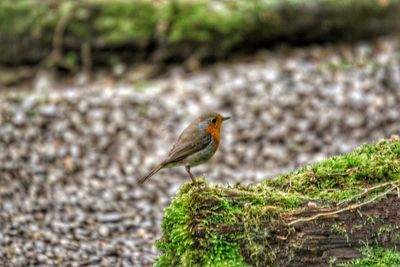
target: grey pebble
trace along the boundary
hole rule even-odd
[[[26,123],[26,117],[24,113],[22,112],[18,112],[13,116],[12,120],[13,124],[17,126],[20,126]]]
[[[96,220],[101,223],[110,223],[117,222],[123,219],[123,218],[120,214],[114,213],[110,213],[108,214],[99,214],[96,216]]]
[[[98,230],[99,234],[104,237],[107,237],[109,235],[110,231],[110,229],[105,225],[101,225]]]
[[[57,107],[54,105],[45,105],[47,106],[43,106],[39,108],[39,110],[40,114],[51,117],[56,115],[57,113]]]

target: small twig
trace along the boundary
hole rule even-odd
[[[365,188],[363,192],[348,199],[342,201],[337,204],[339,206],[343,204],[359,198],[376,189],[388,186],[393,184],[393,182],[386,182],[388,183],[379,184],[375,186],[369,188]]]
[[[76,6],[73,6],[69,12],[59,20],[54,31],[52,42],[53,49],[52,53],[56,60],[61,58],[63,53],[62,49],[63,47],[64,33],[67,27],[69,22],[74,18],[75,14],[75,10]]]
[[[332,178],[340,176],[342,177],[347,176],[350,174],[346,172],[342,173],[335,173],[327,174],[326,176],[330,178]]]
[[[400,184],[396,184],[386,191],[380,194],[379,194],[367,201],[359,204],[355,204],[348,206],[345,208],[331,212],[324,213],[320,213],[310,217],[306,218],[301,218],[288,223],[287,225],[289,226],[300,223],[312,221],[322,217],[329,217],[347,211],[357,209],[363,206],[367,205],[384,196],[395,189],[399,188]]]
[[[52,49],[51,53],[47,56],[41,64],[50,65],[59,64],[67,68],[70,68],[69,64],[65,61],[63,57],[63,53],[64,35],[69,23],[75,18],[77,9],[80,5],[80,1],[77,1],[71,8],[68,13],[59,19],[54,30],[52,41]]]

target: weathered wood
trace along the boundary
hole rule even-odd
[[[157,244],[163,254],[158,261],[159,266],[290,266],[294,267],[313,266],[335,266],[343,262],[362,257],[361,263],[372,260],[372,264],[383,260],[387,266],[400,266],[400,179],[400,144],[398,136],[392,136],[390,140],[383,140],[374,144],[366,144],[347,154],[334,157],[275,178],[266,180],[256,185],[244,185],[238,184],[233,187],[206,184],[200,189],[187,184],[182,188],[167,210],[163,223],[164,236]]]
[[[392,194],[376,202],[357,209],[340,213],[330,218],[323,218],[293,226],[282,227],[278,231],[271,233],[268,242],[270,246],[274,248],[276,259],[275,261],[278,266],[290,266],[294,267],[315,266],[327,266],[331,263],[342,263],[361,256],[360,248],[366,245],[396,248],[400,248],[400,199],[396,194]],[[243,225],[216,224],[209,227],[208,231],[214,231],[219,234],[231,234],[243,231]],[[300,218],[312,216],[321,212],[321,209],[317,209],[303,208],[305,209],[289,214],[290,221]],[[195,226],[196,235],[201,236],[205,235],[205,230],[199,226]],[[323,209],[324,213],[334,209]],[[249,261],[251,264],[251,259],[249,256]]]

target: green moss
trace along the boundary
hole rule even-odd
[[[367,215],[366,222],[366,224],[375,225],[375,224],[380,222],[381,220],[381,218],[377,216],[371,215]]]
[[[329,267],[336,266],[337,266],[337,257],[332,256],[329,258],[328,265],[329,263]]]
[[[331,226],[331,230],[332,232],[340,235],[346,238],[346,241],[349,242],[349,236],[346,229],[344,228],[343,224],[336,223]]]
[[[202,266],[212,267],[216,266],[217,267],[223,267],[227,266],[242,267],[248,266],[244,261],[239,252],[239,248],[237,243],[232,242],[224,238],[217,235],[212,235],[209,239],[209,250],[205,254],[203,258],[200,262],[202,262]]]
[[[203,178],[199,181],[203,186],[201,190],[186,183],[181,189],[166,211],[162,226],[164,235],[156,245],[163,255],[158,259],[156,266],[258,266],[273,265],[278,252],[276,247],[271,244],[271,238],[274,232],[280,229],[288,232],[292,230],[284,225],[281,215],[306,206],[309,201],[317,202],[319,206],[329,206],[343,200],[349,199],[362,192],[364,187],[382,182],[399,180],[400,168],[400,142],[391,142],[386,140],[373,144],[366,144],[350,153],[330,158],[322,162],[311,165],[299,170],[256,185],[238,185],[228,188],[217,185],[207,185]],[[342,225],[337,224],[332,227],[332,232],[348,237],[348,233]],[[362,197],[371,197],[381,191],[377,189]],[[376,219],[368,216],[366,223],[376,223]],[[387,233],[391,228],[381,228],[381,234]],[[292,244],[292,248],[297,244]]]
[[[163,14],[163,23],[169,25],[169,29],[166,33],[168,40],[172,43],[181,43],[189,42],[194,43],[215,42],[219,42],[219,45],[225,48],[229,48],[238,42],[242,38],[243,28],[245,22],[245,18],[241,9],[234,2],[221,3],[213,5],[208,1],[173,1],[172,4],[165,6]]]
[[[114,43],[119,43],[129,41],[131,42],[136,40],[142,43],[150,42],[155,36],[156,32],[158,11],[155,5],[153,5],[150,1],[138,0],[134,2],[126,0],[118,0],[110,4],[106,1],[96,1],[101,7],[101,13],[96,18],[94,22],[94,27],[96,31],[101,33],[104,40]]]
[[[399,234],[398,229],[399,231],[400,225],[392,224],[385,224],[378,228],[376,232],[377,236],[377,239],[381,240],[383,243],[387,242],[393,238],[394,236],[395,240],[397,236],[393,234]]]
[[[301,194],[305,194],[312,198],[319,199],[324,199],[328,201],[340,201],[349,197],[361,190],[356,188],[363,185],[396,180],[400,177],[400,162],[398,158],[400,154],[400,142],[392,143],[389,141],[384,140],[375,144],[368,144],[364,145],[350,153],[330,158],[322,162],[308,166],[300,170],[287,175],[284,175],[272,180],[265,181],[264,184],[278,188],[286,192],[296,192]]]
[[[192,219],[191,215],[193,199],[190,194],[190,188],[187,184],[186,187],[182,188],[180,192],[165,213],[165,218],[163,221],[162,227],[165,232],[163,239],[168,242],[159,242],[157,248],[164,254],[155,266],[175,266],[179,265],[184,266],[188,266],[197,261],[201,253],[195,248],[195,242],[192,237],[193,235],[193,230],[191,227],[192,223]],[[174,254],[173,258],[170,254]]]
[[[13,33],[18,35],[21,34],[29,34],[30,31],[35,22],[37,22],[49,9],[44,5],[37,5],[35,9],[32,9],[32,1],[28,0],[22,0],[20,1],[0,1],[0,33]]]
[[[166,211],[162,226],[165,233],[162,239],[157,243],[157,247],[163,254],[156,263],[156,266],[196,266],[200,264],[204,266],[247,266],[240,255],[238,246],[234,241],[236,237],[226,238],[222,238],[212,233],[208,234],[207,242],[200,242],[194,238],[194,232],[192,223],[193,217],[197,215],[198,209],[199,197],[202,197],[202,193],[197,188],[193,188],[190,184],[185,184],[171,204],[171,205]],[[222,222],[219,217],[213,216],[202,225],[206,227],[209,224]],[[234,212],[232,208],[221,203],[221,209],[227,213]],[[199,179],[199,183],[204,182]]]
[[[339,265],[345,267],[389,267],[400,266],[400,252],[399,250],[379,248],[375,248],[365,247],[362,251],[364,258],[360,259],[352,260],[351,262],[344,264]]]

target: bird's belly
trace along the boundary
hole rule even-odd
[[[202,150],[192,155],[187,157],[184,161],[185,164],[184,165],[196,166],[206,162],[212,157],[215,152],[216,151],[208,151]]]
[[[212,141],[207,147],[185,158],[180,165],[185,165],[196,166],[204,163],[208,161],[215,153],[218,147],[218,144],[217,144]]]

